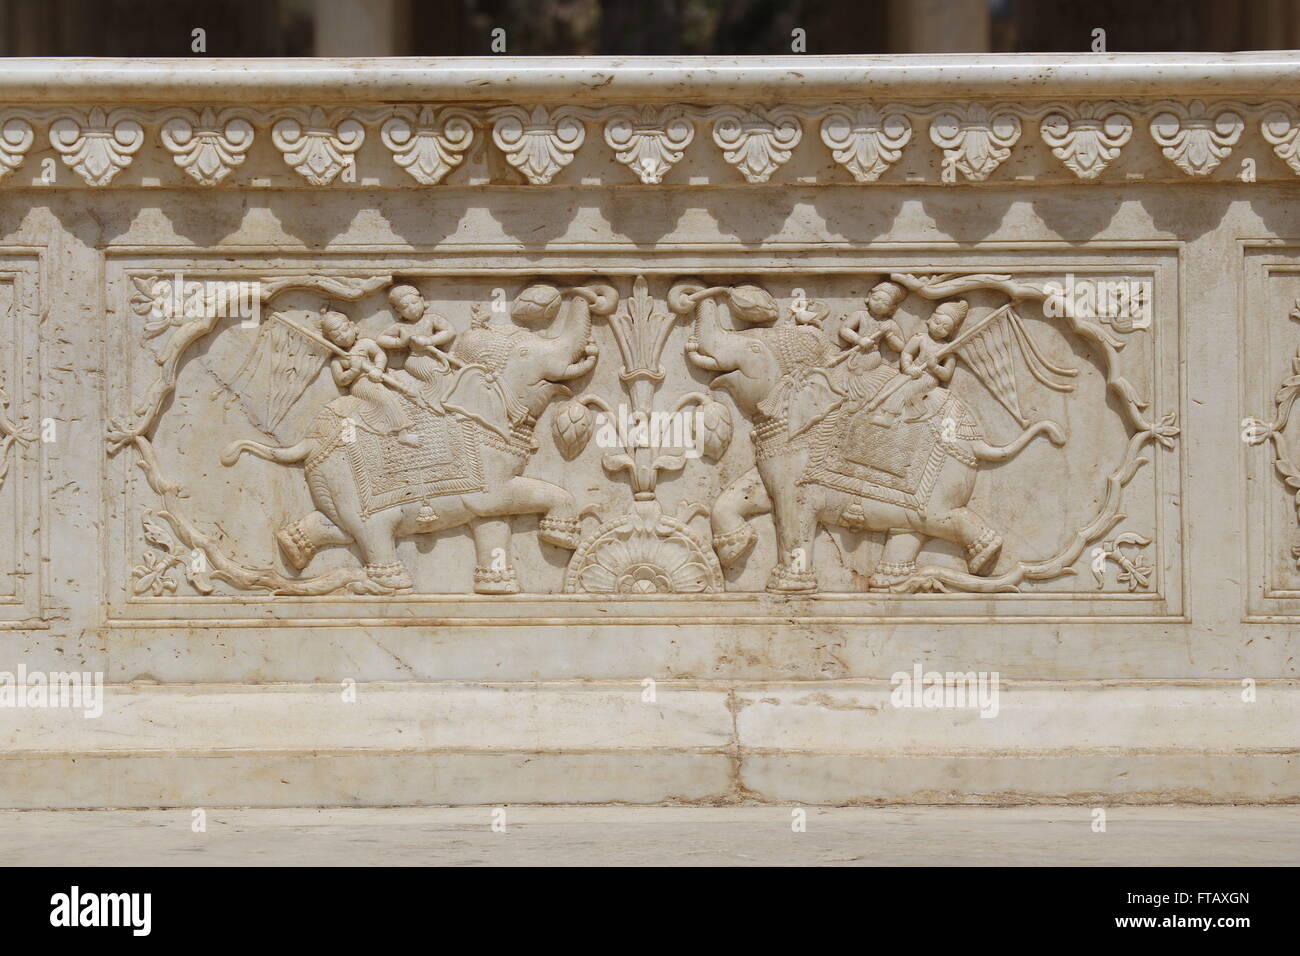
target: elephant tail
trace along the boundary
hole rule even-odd
[[[242,454],[246,452],[260,458],[280,464],[297,464],[302,462],[315,450],[316,442],[309,438],[289,447],[277,447],[249,440],[239,440],[231,443],[223,451],[221,457],[222,465],[233,466]]]
[[[983,440],[973,440],[970,444],[971,453],[980,461],[993,462],[1004,462],[1016,456],[1039,434],[1046,434],[1053,445],[1062,446],[1066,440],[1065,431],[1056,423],[1049,420],[1041,420],[1031,425],[1014,440],[1006,445],[993,445]]]

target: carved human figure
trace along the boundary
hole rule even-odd
[[[905,337],[894,315],[906,296],[905,290],[895,283],[886,281],[879,283],[872,288],[864,301],[866,308],[849,314],[841,323],[838,333],[839,340],[848,344],[849,351],[840,356],[835,372],[836,389],[854,400],[863,399],[867,375],[885,361],[883,347],[887,346],[896,356],[904,348]]]
[[[890,366],[880,363],[868,374],[861,400],[833,387],[830,349],[807,348],[797,325],[774,321],[776,311],[736,307],[729,289],[683,279],[670,294],[670,304],[679,312],[695,311],[696,322],[687,359],[697,366],[717,373],[712,386],[728,390],[742,413],[753,420],[756,466],[718,496],[711,513],[715,551],[724,567],[737,561],[757,539],[748,517],[771,512],[776,527],[778,559],[766,587],[779,593],[816,591],[813,548],[818,525],[888,533],[885,549],[869,583],[881,589],[902,585],[916,569],[916,558],[928,538],[939,538],[963,547],[971,575],[989,574],[1002,548],[1002,536],[968,505],[981,463],[1009,461],[1039,433],[1062,445],[1065,433],[1052,421],[1035,422],[1006,446],[985,442],[975,416],[951,394],[924,423],[896,422],[884,429],[865,420],[877,395],[893,394],[912,381]],[[767,328],[742,327],[759,322],[772,324]]]
[[[388,351],[407,352],[402,369],[415,379],[420,391],[430,398],[436,398],[444,378],[451,368],[444,347],[455,339],[455,331],[448,320],[428,306],[418,289],[408,284],[400,284],[390,290],[388,298],[398,321],[387,328],[377,339],[378,344]]]
[[[366,426],[379,433],[395,435],[398,442],[409,447],[416,447],[420,443],[410,431],[411,421],[395,391],[391,390],[383,381],[387,366],[387,355],[379,344],[368,338],[359,338],[357,328],[345,314],[330,310],[322,315],[321,325],[323,337],[348,354],[333,357],[329,363],[334,383],[343,391],[360,399],[358,412]]]
[[[924,404],[926,399],[937,386],[946,386],[951,380],[957,366],[957,355],[947,347],[952,336],[968,313],[968,305],[964,300],[945,302],[936,307],[923,329],[917,331],[907,342],[900,356],[899,369],[913,380],[903,385],[872,419],[876,424],[889,424],[902,413],[906,413],[908,422],[920,421],[924,416]]]
[[[235,441],[223,451],[222,464],[233,465],[244,451],[279,464],[302,464],[316,509],[280,529],[275,536],[288,565],[301,572],[323,547],[356,544],[370,580],[387,590],[411,589],[412,577],[397,555],[395,539],[469,525],[475,544],[474,588],[481,593],[515,593],[520,587],[510,559],[511,515],[541,514],[537,535],[546,543],[571,550],[578,546],[580,529],[573,495],[561,486],[521,474],[534,450],[533,427],[548,403],[566,390],[562,383],[590,372],[598,354],[590,336],[592,313],[607,315],[617,306],[617,293],[606,284],[560,291],[546,285],[540,295],[544,308],[514,312],[523,320],[555,322],[552,334],[541,334],[514,324],[492,324],[487,311],[477,309],[470,329],[458,336],[451,354],[453,368],[440,406],[414,401],[406,405],[423,442],[417,451],[396,449],[392,438],[359,434],[352,444],[340,439],[340,426],[357,394],[336,399],[322,408],[302,441],[283,449],[251,441]]]

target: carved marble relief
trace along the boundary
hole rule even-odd
[[[121,289],[131,319],[123,341],[142,356],[108,432],[108,456],[133,460],[141,473],[130,588],[135,598],[439,594],[701,595],[764,590],[778,595],[1158,592],[1160,571],[1143,551],[1159,530],[1151,461],[1174,451],[1179,433],[1176,410],[1153,392],[1156,350],[1150,321],[1105,322],[1061,299],[1062,274],[922,270],[768,279],[731,273],[508,277],[422,276],[408,267],[385,272],[173,276],[136,270]],[[228,308],[241,294],[254,319]]]
[[[997,182],[1238,177],[1241,169],[1227,165],[1235,150],[1252,161],[1275,154],[1250,176],[1286,180],[1299,171],[1295,158],[1300,105],[1286,101],[1129,101],[1078,99],[1040,102],[964,101],[921,103],[872,101],[804,104],[539,105],[525,102],[489,107],[418,103],[363,107],[320,105],[262,108],[237,104],[201,107],[8,109],[0,119],[0,179],[22,167],[33,143],[47,141],[85,186],[108,187],[131,165],[147,166],[150,186],[230,184],[229,176],[262,150],[283,161],[277,170],[245,175],[239,185],[254,187],[301,185],[340,187],[375,182],[419,188],[466,180],[464,159],[481,146],[505,161],[476,166],[473,177],[543,186],[571,184],[574,159],[607,149],[633,178],[593,168],[583,171],[586,179],[620,183],[709,185],[737,181],[732,175],[718,176],[711,159],[718,156],[745,183]],[[1062,167],[1027,158],[1034,130]],[[175,167],[158,166],[144,142],[159,142]],[[362,146],[373,139],[392,162],[378,165]],[[1145,150],[1130,145],[1135,129],[1150,133]],[[35,180],[46,174],[27,168]]]
[[[0,351],[0,541],[6,542],[0,549],[0,627],[47,627],[40,619],[44,606],[43,536],[40,530],[49,506],[39,467],[42,444],[58,439],[58,423],[42,418],[39,386],[41,349],[36,338],[39,311],[38,262],[25,256],[0,256],[0,329],[5,345]]]
[[[1297,452],[1297,421],[1293,409],[1300,393],[1300,276],[1291,250],[1249,249],[1246,254],[1246,329],[1270,358],[1269,373],[1246,376],[1248,385],[1239,438],[1248,449],[1249,474],[1270,491],[1249,501],[1248,555],[1253,578],[1249,609],[1258,614],[1294,616],[1300,609],[1300,456]]]

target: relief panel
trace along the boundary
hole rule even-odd
[[[579,254],[551,248],[524,255],[374,253],[260,260],[228,254],[109,255],[106,294],[112,320],[107,480],[121,504],[107,548],[114,620],[402,619],[648,619],[819,618],[994,617],[1178,619],[1183,599],[1177,262],[1175,250],[894,251],[874,248],[813,253],[694,252],[690,272],[671,265],[672,250],[605,256],[594,273]]]
[[[0,252],[0,334],[5,344],[0,357],[0,543],[0,627],[48,627],[42,616],[44,535],[50,506],[41,481],[42,436],[53,442],[62,423],[42,420],[40,393],[41,383],[39,337],[40,301],[40,264],[35,252]]]
[[[1300,247],[1283,243],[1245,246],[1241,316],[1243,341],[1249,345],[1242,350],[1243,414],[1240,434],[1249,488],[1245,506],[1247,533],[1242,537],[1250,579],[1246,610],[1248,619],[1300,621],[1300,466],[1297,452],[1300,424],[1292,408],[1300,392]]]

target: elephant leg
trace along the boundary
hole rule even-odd
[[[783,593],[811,593],[817,590],[816,576],[813,570],[813,539],[816,528],[816,519],[812,508],[806,498],[806,487],[791,483],[777,487],[775,495],[769,487],[777,535],[779,558],[769,577],[766,590]]]
[[[870,588],[886,590],[908,578],[916,569],[916,560],[927,536],[918,532],[902,529],[890,529],[884,549],[868,581]]]
[[[751,469],[739,478],[720,495],[713,506],[710,517],[713,536],[713,547],[722,567],[730,567],[756,542],[757,534],[746,519],[754,515],[771,513],[772,503],[757,469]]]
[[[367,576],[377,584],[397,591],[410,590],[414,585],[409,571],[399,559],[396,550],[395,534],[402,515],[398,509],[391,509],[362,522],[352,535],[361,552]]]
[[[314,511],[286,525],[274,534],[286,562],[296,571],[303,571],[322,547],[352,544],[352,538],[320,511]]]
[[[472,526],[476,555],[476,566],[473,573],[474,589],[478,594],[515,594],[520,590],[516,571],[510,560],[510,539],[511,527],[507,520],[499,518],[486,518],[475,521]]]
[[[576,549],[580,540],[580,525],[576,515],[573,496],[560,486],[540,479],[517,476],[510,478],[499,490],[464,496],[464,500],[472,512],[481,517],[502,517],[511,515],[539,513],[543,515],[539,523],[539,536],[542,541],[569,550]]]
[[[1003,538],[974,511],[966,507],[959,507],[927,520],[924,529],[928,534],[959,544],[965,549],[967,563],[970,573],[977,575],[986,575],[993,569],[1003,545]]]

